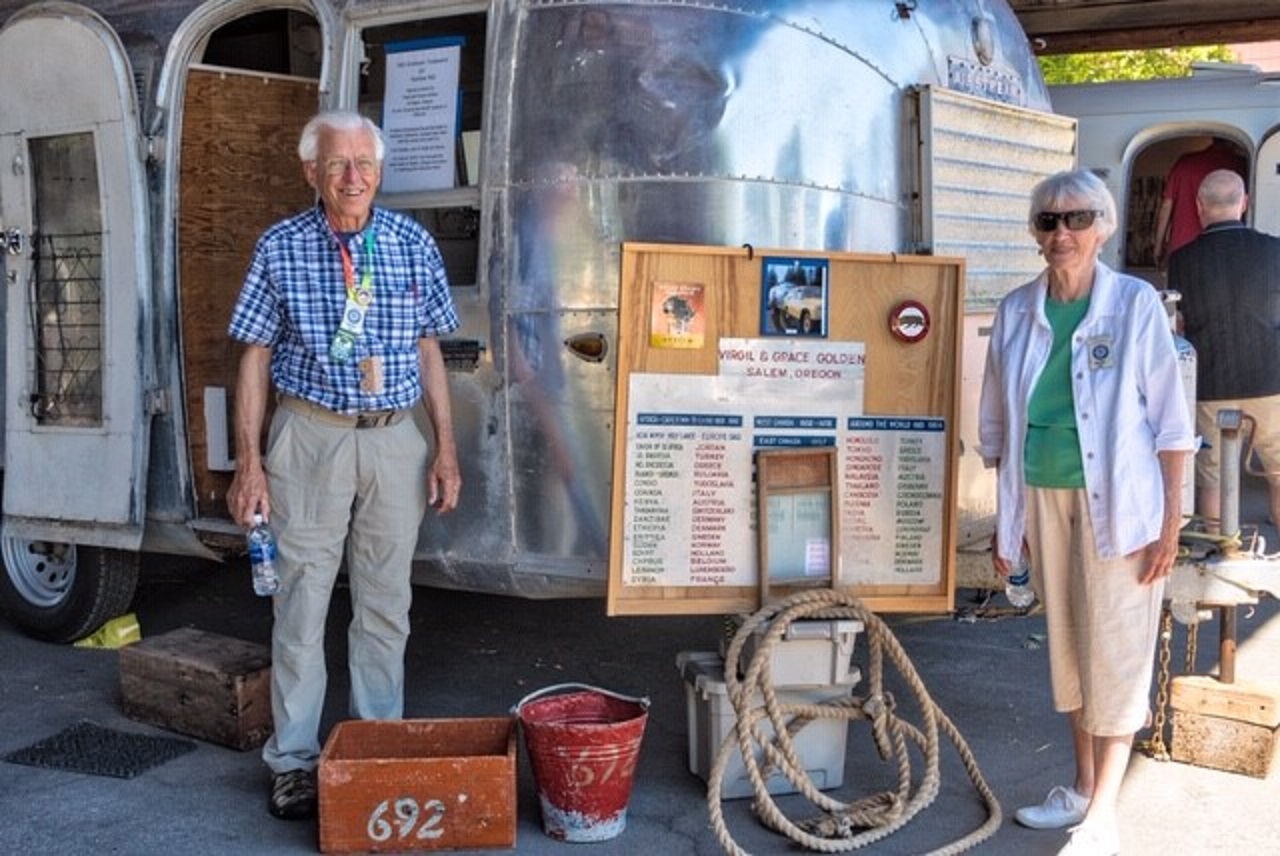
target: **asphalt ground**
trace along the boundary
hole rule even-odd
[[[522,745],[518,762],[518,828],[515,852],[531,854],[711,854],[723,852],[709,818],[705,782],[689,772],[686,689],[675,663],[679,652],[715,650],[725,629],[722,617],[606,617],[603,600],[538,601],[420,589],[413,604],[405,716],[429,718],[501,716],[532,691],[570,680],[652,699],[624,832],[597,843],[559,843],[543,833],[535,783]],[[0,853],[77,854],[293,854],[318,852],[317,823],[277,821],[266,812],[268,776],[256,750],[240,752],[199,740],[197,750],[126,780],[0,762]],[[885,616],[935,704],[953,721],[1005,811],[1001,828],[972,852],[1026,856],[1057,853],[1065,833],[1022,829],[1011,820],[1016,806],[1039,801],[1052,785],[1069,783],[1072,755],[1066,721],[1050,709],[1043,618],[984,609],[985,591],[960,590],[956,616]],[[1122,841],[1124,854],[1266,854],[1280,852],[1280,771],[1264,779],[1135,755],[1121,795]],[[172,735],[159,727],[130,720],[122,712],[117,651],[35,643],[0,619],[0,757],[85,720],[130,733]],[[186,625],[266,644],[270,634],[270,604],[252,594],[247,566],[147,557],[135,609],[145,638]],[[906,826],[861,851],[896,855],[928,852],[966,835],[984,823],[986,812],[954,749],[944,735],[939,792]],[[1239,610],[1237,678],[1280,684],[1280,611],[1273,600]],[[897,769],[879,758],[865,723],[848,728],[843,784],[829,794],[847,801],[896,787]],[[324,729],[345,717],[345,633],[350,614],[346,588],[338,589],[327,634],[331,676]],[[804,852],[754,819],[748,798],[722,802],[728,832],[742,849],[759,855]],[[1217,622],[1201,625],[1196,673],[1212,672],[1217,654]],[[780,809],[797,819],[817,813],[802,797],[778,797]],[[1175,673],[1183,663],[1185,631],[1178,625],[1172,646]],[[1248,484],[1243,517],[1263,506]],[[900,700],[913,697],[891,668],[887,671]],[[867,675],[866,646],[859,637],[854,658]],[[900,703],[903,717],[921,724],[909,701]],[[913,752],[913,780],[923,777],[921,756]]]

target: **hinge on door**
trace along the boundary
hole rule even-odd
[[[168,394],[166,390],[159,388],[153,388],[146,391],[144,397],[144,404],[146,415],[152,415],[165,414],[170,411]]]

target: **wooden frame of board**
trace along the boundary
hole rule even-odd
[[[623,245],[619,311],[608,614],[724,614],[751,611],[761,606],[759,573],[725,584],[677,581],[667,585],[660,570],[646,577],[636,562],[637,507],[648,502],[650,538],[660,539],[668,552],[681,549],[679,509],[663,509],[661,499],[642,497],[629,480],[638,434],[631,409],[632,388],[671,377],[697,389],[721,386],[722,339],[754,341],[763,331],[762,307],[769,306],[762,258],[788,258],[800,265],[811,258],[826,278],[820,339],[807,339],[803,345],[854,345],[863,349],[861,421],[934,426],[937,452],[928,477],[938,487],[923,505],[938,512],[922,524],[942,546],[925,575],[898,574],[895,566],[870,583],[838,574],[836,587],[860,597],[869,608],[886,612],[944,612],[953,609],[964,261],[957,258],[628,243]],[[758,539],[749,526],[756,509],[754,499],[728,511],[731,547],[750,541],[753,553]],[[688,475],[678,470],[661,474],[673,477],[664,485],[685,485]],[[886,538],[898,537],[902,511],[897,509]],[[769,387],[778,413],[788,408],[775,386]],[[848,486],[848,473],[841,471],[837,494]],[[791,340],[774,335],[765,342],[791,344]],[[732,477],[749,480],[753,475],[734,470]],[[739,424],[735,431],[750,433],[752,426]],[[837,555],[840,564],[852,557]]]

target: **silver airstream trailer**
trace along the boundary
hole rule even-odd
[[[1025,228],[1025,192],[1039,176],[1073,163],[1074,125],[1053,115],[1027,40],[1003,0],[932,2],[753,0],[677,3],[582,0],[265,0],[0,3],[0,224],[5,239],[4,516],[0,597],[14,621],[45,639],[75,639],[129,604],[141,552],[223,557],[243,543],[223,504],[233,468],[228,411],[237,355],[224,330],[253,241],[267,224],[313,202],[292,152],[302,122],[321,106],[354,107],[381,121],[401,106],[390,83],[399,50],[450,45],[457,79],[437,94],[456,109],[443,186],[384,186],[380,204],[412,213],[436,234],[464,325],[446,345],[465,485],[459,512],[423,522],[416,572],[419,583],[540,597],[604,594],[606,575],[620,245],[624,240],[967,255],[971,327],[978,329],[1000,295],[1038,268]],[[989,488],[976,473],[966,484],[979,522],[990,509]]]

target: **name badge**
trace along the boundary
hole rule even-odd
[[[336,364],[345,364],[351,361],[354,354],[356,341],[361,335],[363,330],[366,308],[356,299],[349,297],[345,303],[339,328],[336,332],[330,348],[330,357]]]
[[[1086,345],[1090,370],[1095,370],[1106,368],[1114,368],[1115,364],[1113,341],[1110,335],[1089,337],[1086,341]]]
[[[355,299],[348,298],[345,303],[340,328],[357,336],[362,332],[366,312],[365,307]]]

